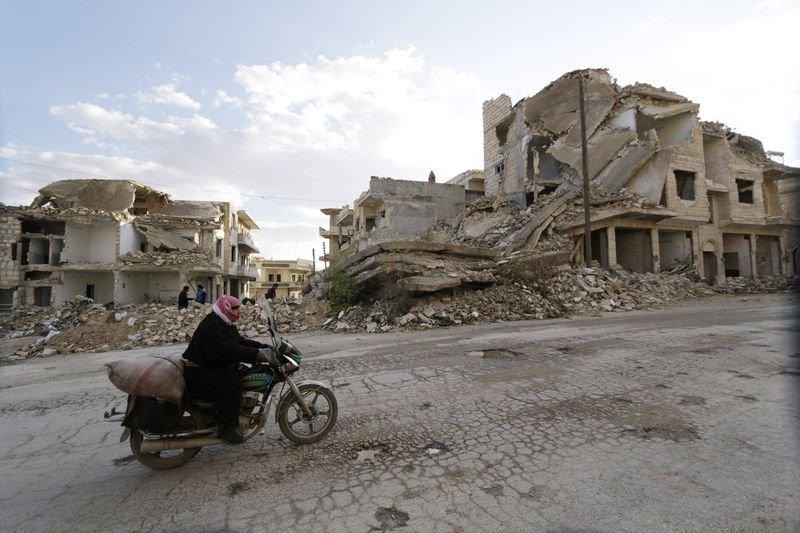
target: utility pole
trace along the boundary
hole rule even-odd
[[[584,253],[586,266],[590,268],[592,260],[591,237],[590,208],[590,180],[588,166],[588,155],[586,117],[584,90],[584,73],[582,70],[579,75],[579,86],[581,137],[582,159],[582,168],[584,191]]]
[[[315,267],[315,260],[316,262],[315,255],[315,250],[316,249],[312,248],[312,272],[315,272],[316,268]]]
[[[324,242],[322,243],[323,253],[323,259],[324,269],[327,269],[327,260],[326,243]]]

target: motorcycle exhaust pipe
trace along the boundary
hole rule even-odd
[[[196,448],[208,446],[226,444],[224,440],[217,438],[194,438],[190,439],[163,439],[143,440],[140,447],[140,451],[144,453],[154,453],[163,451],[192,448]]]

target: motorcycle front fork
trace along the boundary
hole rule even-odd
[[[296,385],[290,377],[286,377],[286,381],[289,385],[292,391],[297,399],[297,401],[306,417],[311,418],[313,415],[311,409],[306,402]]]

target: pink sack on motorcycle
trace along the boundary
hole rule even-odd
[[[180,356],[175,355],[171,356],[148,356],[121,360],[106,364],[109,378],[112,383],[122,391],[132,395],[154,397],[177,404],[181,403],[185,390],[185,382],[183,376],[185,362]]]

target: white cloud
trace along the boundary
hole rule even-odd
[[[176,82],[154,86],[150,91],[145,92],[139,91],[135,95],[140,103],[147,104],[157,104],[191,109],[196,110],[201,108],[201,104],[194,100],[185,93],[177,90]]]
[[[317,229],[327,221],[318,209],[351,203],[369,185],[369,175],[424,180],[433,168],[442,181],[468,168],[482,166],[481,102],[485,95],[474,75],[429,65],[421,54],[411,47],[377,56],[359,55],[331,59],[323,57],[301,64],[238,65],[234,77],[241,87],[242,98],[216,89],[213,109],[223,105],[241,127],[219,125],[209,113],[194,112],[191,116],[151,114],[151,108],[137,109],[130,103],[107,98],[51,106],[51,115],[63,121],[85,146],[89,154],[26,152],[17,158],[80,172],[70,173],[11,164],[7,173],[35,185],[34,190],[58,179],[88,177],[92,174],[132,179],[162,189],[176,198],[230,201],[246,209],[256,219],[279,222],[302,217],[301,222],[287,222],[281,228],[268,223],[256,237],[262,241],[262,250],[281,250],[270,254],[276,258],[294,249],[316,248],[319,256],[322,242]],[[193,99],[173,82],[136,95],[141,101],[197,110]]]
[[[226,91],[222,90],[217,90],[215,98],[213,102],[213,107],[219,107],[222,105],[229,105],[235,108],[239,108],[243,106],[244,102],[239,98],[230,96]]]
[[[612,74],[619,76],[622,84],[638,80],[665,86],[699,103],[701,119],[723,122],[742,134],[753,136],[761,140],[766,149],[785,151],[789,157],[800,154],[800,56],[786,51],[796,48],[795,29],[800,26],[800,8],[755,11],[754,16],[727,26],[688,33],[677,38],[662,61],[645,62],[631,61],[623,68],[613,68]],[[778,8],[790,4],[782,2],[769,2],[762,7]]]

